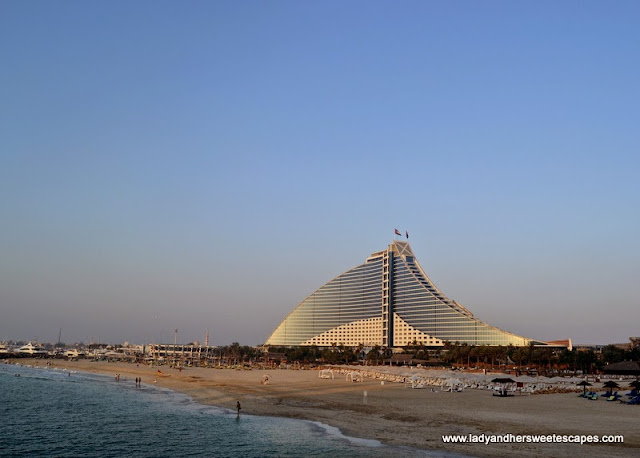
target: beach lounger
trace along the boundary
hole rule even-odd
[[[499,391],[497,391],[493,393],[493,396],[500,397],[513,397],[514,395],[510,393],[509,394],[506,390],[504,391],[497,392]]]
[[[620,399],[620,402],[624,404],[633,405],[640,405],[640,396],[637,396],[631,399],[632,400],[627,401]]]

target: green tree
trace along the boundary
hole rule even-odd
[[[606,364],[615,363],[620,362],[624,360],[625,352],[623,349],[619,348],[614,345],[608,345],[603,348],[602,353],[602,362]]]

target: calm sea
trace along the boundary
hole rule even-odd
[[[375,441],[345,437],[335,428],[311,422],[281,418],[238,415],[225,409],[197,404],[188,397],[172,391],[145,385],[137,389],[133,380],[122,380],[118,383],[111,377],[62,371],[0,364],[0,457],[32,456],[75,457],[91,456],[114,457],[130,456],[137,457],[268,457],[347,456],[351,457],[414,456],[457,456],[408,448],[384,446]]]

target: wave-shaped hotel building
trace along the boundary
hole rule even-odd
[[[570,346],[570,341],[558,342],[543,342],[512,334],[480,321],[467,309],[455,301],[447,298],[432,282],[418,263],[408,242],[395,239],[386,250],[373,253],[364,263],[347,271],[325,284],[305,299],[282,321],[267,340],[264,345],[285,346],[328,346],[335,345],[356,346],[361,344],[365,346],[400,347],[416,342],[429,346],[442,346],[447,342],[474,345],[505,345],[526,346],[531,343],[535,345]]]

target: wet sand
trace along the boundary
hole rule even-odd
[[[572,457],[576,455],[606,457],[640,456],[640,407],[602,400],[592,401],[577,397],[576,393],[516,396],[508,398],[493,397],[491,391],[469,390],[459,393],[406,388],[400,383],[385,383],[367,378],[357,383],[347,382],[344,376],[336,374],[334,379],[320,379],[318,370],[248,370],[189,368],[182,371],[161,367],[162,374],[157,373],[158,368],[126,363],[50,360],[54,367],[114,376],[119,372],[122,383],[134,384],[135,377],[142,377],[143,384],[153,384],[187,394],[198,402],[235,410],[236,401],[241,401],[243,414],[287,417],[317,421],[337,427],[346,435],[378,440],[386,444],[447,451],[476,456],[509,457],[515,454],[532,457],[537,456]],[[447,444],[442,441],[442,435],[449,434],[545,434],[588,435],[623,434],[623,444],[469,444]],[[269,375],[269,385],[260,384],[265,374]],[[20,360],[22,364],[36,364],[34,361]],[[46,364],[38,360],[39,367]]]

